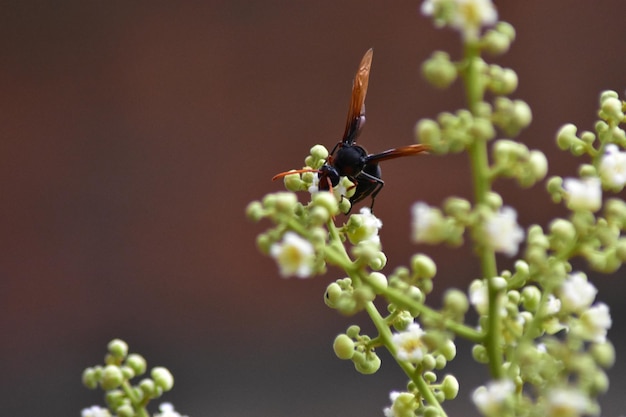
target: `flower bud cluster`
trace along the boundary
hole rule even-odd
[[[151,370],[150,377],[145,377],[135,385],[131,385],[131,380],[144,374],[147,370],[147,362],[141,355],[134,353],[128,354],[128,345],[120,339],[113,339],[108,346],[108,353],[105,358],[105,364],[87,368],[83,372],[82,380],[84,385],[92,390],[100,386],[106,393],[106,401],[110,410],[118,416],[136,416],[139,409],[143,409],[149,400],[161,397],[163,393],[172,389],[174,382],[172,374],[165,367],[155,367]]]
[[[354,325],[349,327],[345,334],[339,334],[335,339],[333,343],[333,349],[336,355],[339,359],[352,361],[356,370],[360,373],[368,375],[377,372],[381,365],[381,360],[375,352],[372,340],[369,336],[360,334],[360,330],[359,326]]]
[[[364,308],[365,304],[374,300],[376,295],[372,289],[366,286],[362,286],[354,287],[350,278],[342,278],[328,285],[324,296],[324,300],[327,306],[340,312],[345,315],[353,315],[360,311]]]
[[[524,144],[510,140],[501,139],[495,142],[493,148],[493,163],[491,169],[491,174],[492,178],[499,176],[517,179],[516,180],[521,187],[529,187],[542,180],[547,173],[548,165],[546,157],[541,151],[535,150],[530,151]]]

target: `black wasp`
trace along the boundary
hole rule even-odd
[[[373,49],[369,49],[363,57],[360,64],[353,83],[351,99],[346,126],[342,140],[335,145],[326,162],[319,170],[315,170],[319,175],[319,190],[328,191],[338,184],[342,175],[347,177],[355,184],[356,189],[350,200],[351,204],[357,203],[371,194],[372,200],[370,208],[373,210],[375,198],[384,185],[381,175],[379,162],[404,156],[419,154],[428,151],[428,146],[421,144],[409,145],[374,154],[368,154],[364,148],[355,143],[365,123],[365,102],[373,54]],[[313,171],[306,169],[304,170],[294,170],[276,175],[273,180],[295,173]]]

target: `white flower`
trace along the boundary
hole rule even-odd
[[[491,0],[456,0],[457,10],[452,19],[451,26],[457,29],[463,33],[465,39],[472,40],[478,38],[479,32],[481,27],[491,25],[497,21],[498,15],[494,5]]]
[[[470,302],[474,307],[478,313],[483,315],[487,314],[488,310],[488,296],[487,287],[482,280],[475,280],[470,284],[469,291],[469,298]]]
[[[598,303],[582,313],[580,319],[582,326],[580,330],[581,335],[587,340],[597,343],[602,343],[606,341],[606,335],[608,330],[612,324],[612,320],[609,311],[609,307],[603,303]]]
[[[186,417],[188,416],[183,416],[175,410],[173,405],[172,404],[168,402],[163,402],[165,403],[161,403],[159,407],[160,413],[156,413],[154,417]]]
[[[548,298],[545,307],[544,313],[547,315],[553,315],[559,312],[561,308],[561,301],[553,295],[549,293]]]
[[[510,380],[506,379],[501,379],[503,380],[491,381],[485,386],[481,386],[474,391],[472,395],[472,399],[477,408],[485,415],[497,415],[506,399],[510,397],[513,394],[515,387],[514,383]]]
[[[405,331],[394,333],[392,337],[392,343],[395,347],[397,351],[397,358],[401,360],[417,363],[421,362],[427,350],[421,338],[425,334],[418,323],[411,323]]]
[[[95,405],[88,408],[83,409],[81,412],[81,416],[84,417],[111,417],[111,415],[108,409],[107,408],[103,408],[96,405]]]
[[[422,14],[435,17],[435,23],[441,26],[446,24],[460,31],[466,40],[474,40],[478,38],[481,27],[491,25],[497,21],[498,15],[492,0],[426,0],[422,3],[421,10]]]
[[[578,272],[569,275],[568,277],[557,290],[557,293],[561,301],[563,310],[569,312],[575,312],[579,313],[588,308],[592,303],[597,293],[597,290],[593,284],[588,281],[584,273]]]
[[[574,417],[586,414],[588,405],[588,401],[584,393],[573,389],[565,388],[559,388],[548,392],[547,417]]]
[[[519,244],[524,238],[524,231],[517,223],[517,212],[511,207],[506,206],[501,208],[498,212],[486,219],[484,229],[487,243],[491,248],[497,252],[503,253],[510,257],[514,256],[518,251]]]
[[[413,416],[415,415],[414,411],[417,407],[414,395],[408,392],[402,392],[392,391],[389,396],[392,403],[391,407],[386,407],[383,411],[385,417],[398,417]]]
[[[601,182],[599,178],[593,177],[583,178],[585,179],[567,178],[563,180],[563,187],[567,194],[566,197],[568,207],[572,210],[586,210],[594,212],[600,209],[602,200]]]
[[[428,243],[432,244],[439,243],[442,239],[442,235],[443,217],[441,213],[438,209],[431,207],[427,204],[422,202],[418,202],[413,204],[411,209],[412,213],[412,237],[414,242],[419,243]]]
[[[599,167],[599,174],[605,184],[612,188],[622,188],[626,183],[626,152],[620,152],[618,147],[614,144],[608,144],[606,148],[605,154],[602,156]]]
[[[351,243],[355,244],[360,243],[373,243],[380,247],[380,238],[378,233],[382,226],[382,221],[374,215],[368,207],[364,207],[360,209],[360,214],[352,215],[348,224],[348,237]]]
[[[270,248],[270,255],[275,258],[279,266],[281,275],[284,277],[296,276],[300,278],[305,278],[310,276],[312,272],[312,265],[314,258],[314,249],[312,244],[294,232],[289,231],[284,234],[282,242],[272,244]]]

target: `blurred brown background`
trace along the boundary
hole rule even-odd
[[[366,48],[375,48],[367,105],[369,122],[360,140],[371,152],[411,143],[415,120],[464,106],[459,86],[441,93],[428,86],[420,76],[419,65],[434,49],[445,48],[458,58],[457,34],[433,28],[433,23],[419,15],[419,1],[269,1],[215,0],[204,2],[162,2],[5,1],[0,4],[0,171],[2,198],[0,213],[0,414],[16,416],[77,416],[82,408],[101,401],[102,395],[80,386],[82,368],[101,362],[107,341],[121,336],[151,364],[168,366],[176,377],[175,389],[164,397],[189,416],[381,416],[390,390],[401,390],[406,380],[385,355],[378,376],[362,376],[333,356],[332,338],[353,322],[366,323],[365,317],[344,318],[326,308],[321,299],[327,283],[341,276],[337,269],[308,281],[280,280],[274,263],[257,252],[254,237],[269,224],[252,224],[243,217],[246,204],[282,187],[268,180],[277,172],[299,166],[313,143],[334,146],[343,131],[352,77]],[[514,97],[526,100],[534,110],[534,124],[521,135],[524,142],[549,154],[551,174],[573,174],[576,161],[556,151],[553,134],[566,121],[591,130],[601,89],[625,90],[626,3],[621,0],[585,1],[533,1],[499,3],[500,17],[514,24],[519,36],[510,53],[494,60],[519,72],[520,86]],[[479,272],[469,250],[416,247],[408,239],[409,205],[419,198],[435,205],[450,194],[468,195],[469,183],[465,158],[429,156],[392,161],[383,166],[386,185],[376,205],[383,222],[382,239],[389,261],[386,272],[406,263],[414,251],[429,252],[439,263],[437,290],[429,300],[435,307],[445,286],[465,287]],[[508,202],[519,207],[521,224],[545,223],[562,208],[551,205],[542,185],[521,193],[511,182],[499,184]],[[459,357],[447,370],[460,376],[460,399],[446,404],[451,416],[477,414],[467,406],[472,387],[487,380],[485,372],[471,361],[467,344],[459,344]],[[602,300],[610,304],[614,322],[610,335],[618,350],[624,351],[623,271],[613,277],[593,276]],[[610,391],[602,400],[605,416],[624,414],[624,365],[618,357]]]

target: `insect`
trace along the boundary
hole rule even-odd
[[[352,205],[371,195],[371,204],[370,208],[373,212],[374,200],[384,185],[381,175],[380,162],[404,156],[419,154],[428,151],[428,146],[421,144],[415,144],[387,150],[376,154],[370,154],[361,146],[356,144],[356,140],[362,130],[365,123],[365,99],[367,91],[373,54],[373,49],[369,49],[362,58],[353,83],[351,98],[346,125],[342,140],[335,145],[324,165],[318,170],[305,169],[301,170],[294,170],[276,175],[273,180],[292,174],[302,172],[318,172],[319,178],[319,190],[328,191],[339,184],[340,177],[346,176],[355,184],[356,190],[349,200]]]

